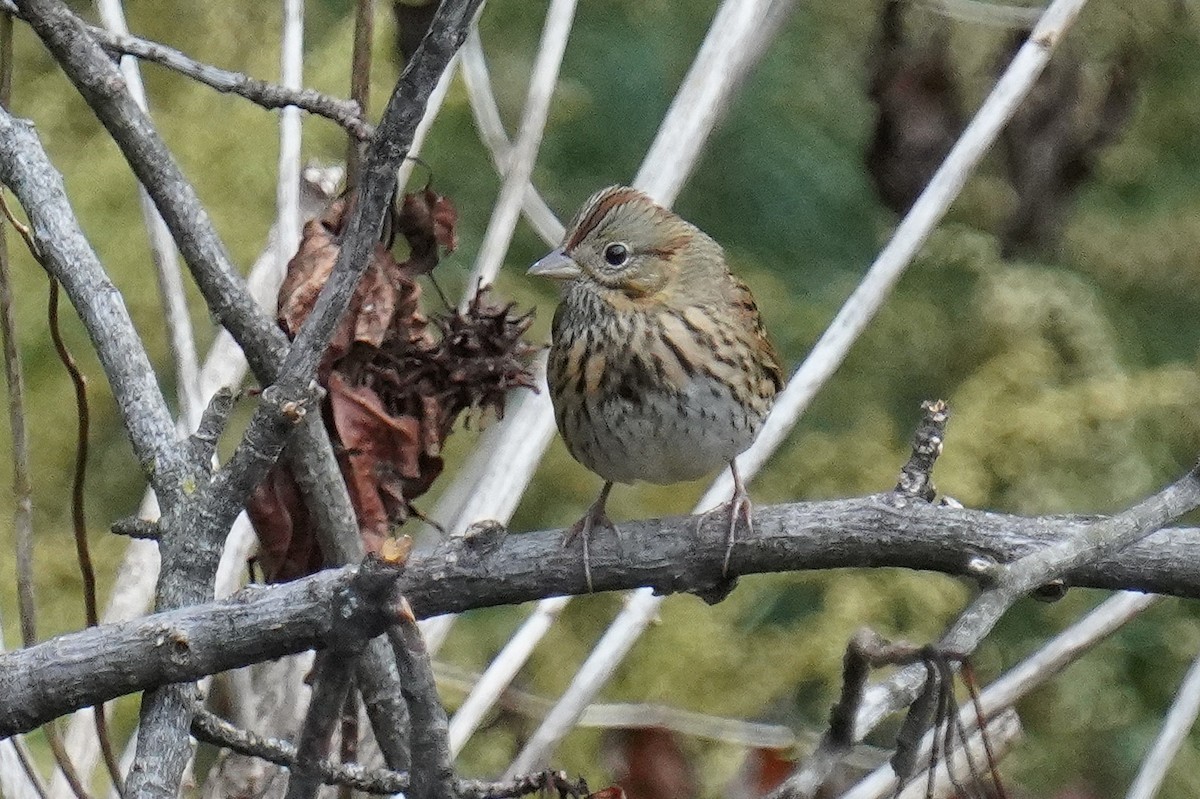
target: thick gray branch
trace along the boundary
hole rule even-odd
[[[31,123],[15,118],[0,107],[0,181],[13,191],[28,215],[42,264],[64,287],[85,326],[111,386],[135,453],[159,494],[166,501],[177,495],[180,457],[173,421],[149,360],[118,290],[110,280],[77,223],[60,175],[48,159]]]
[[[132,621],[94,627],[0,656],[0,738],[28,730],[72,710],[98,703],[97,697],[109,698],[170,683],[190,682],[207,675],[309,649],[370,640],[396,621],[394,604],[398,570],[370,560],[362,567],[326,571],[300,581],[270,587],[250,586],[227,600],[158,613]]]
[[[252,587],[228,601],[157,614],[122,625],[104,625],[0,656],[0,736],[20,732],[69,711],[169,681],[190,681],[207,674],[327,644],[335,633],[328,603],[354,570],[342,568],[276,587]],[[1005,563],[1048,549],[1096,521],[1075,517],[1028,518],[912,503],[887,494],[855,499],[763,507],[754,514],[755,536],[737,540],[732,565],[739,574],[854,567],[908,567],[971,576],[980,558]],[[561,529],[508,536],[455,538],[431,554],[408,564],[394,587],[409,598],[418,617],[584,592],[586,587],[578,549],[561,550]],[[601,536],[592,546],[594,584],[610,591],[650,585],[667,592],[702,589],[721,577],[726,531],[718,518],[697,529],[694,516],[622,524],[625,552],[617,553],[614,539]],[[1080,566],[1065,575],[1070,585],[1151,591],[1200,598],[1200,568],[1191,556],[1200,546],[1200,528],[1167,528],[1095,563]],[[353,628],[356,635],[382,631],[389,610],[358,608],[366,621]],[[163,632],[177,629],[187,619],[186,649],[178,653]]]
[[[736,541],[730,569],[737,574],[858,567],[900,567],[981,578],[980,564],[1007,564],[1081,532],[1097,518],[1073,516],[1027,517],[944,507],[890,493],[850,499],[755,507],[753,537]],[[475,537],[454,537],[429,556],[413,560],[403,580],[404,592],[419,618],[474,608],[587,592],[579,547],[560,549],[561,531],[506,535],[486,530]],[[597,536],[590,549],[596,590],[623,590],[650,585],[661,593],[700,591],[719,580],[724,541],[720,521],[714,515],[697,530],[695,517],[687,516],[620,524],[625,546],[620,552],[613,536]],[[1200,598],[1200,567],[1192,555],[1200,545],[1200,529],[1167,528],[1117,553],[1074,568],[1063,575],[1070,586],[1136,590]]]

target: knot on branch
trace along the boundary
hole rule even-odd
[[[932,471],[937,458],[941,455],[949,411],[944,400],[924,401],[921,406],[923,415],[913,437],[912,453],[908,461],[902,469],[894,492],[900,495],[917,498],[927,502],[932,502],[937,493],[932,481]]]

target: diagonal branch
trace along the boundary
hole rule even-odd
[[[178,496],[178,469],[182,461],[175,447],[175,429],[165,400],[155,380],[153,369],[119,292],[107,276],[94,251],[79,228],[65,191],[62,178],[48,159],[32,125],[0,109],[0,137],[7,145],[0,149],[0,182],[8,186],[21,202],[29,218],[42,265],[62,285],[80,315],[110,383],[137,459],[147,470],[160,497]]]
[[[294,762],[291,768],[286,795],[287,799],[315,799],[324,783],[322,766],[330,759],[333,734],[341,719],[344,704],[353,682],[354,666],[358,656],[352,649],[330,648],[318,660],[319,668],[302,728]]]
[[[388,635],[397,659],[405,699],[408,704],[413,726],[411,783],[410,792],[414,799],[455,799],[453,780],[454,775],[447,731],[447,716],[438,694],[429,655],[419,629],[406,603],[402,602],[403,610],[399,622],[388,629]]]

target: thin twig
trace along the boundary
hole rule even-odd
[[[139,203],[150,246],[151,257],[156,270],[170,347],[174,361],[180,415],[190,422],[198,415],[203,404],[197,393],[198,362],[194,335],[177,254],[169,232],[145,189],[138,186]],[[104,28],[115,35],[128,36],[129,31],[121,0],[97,0],[97,6]],[[128,56],[121,59],[119,67],[133,98],[144,111],[149,109],[137,59]]]
[[[197,705],[191,731],[199,739],[250,757],[255,757],[289,769],[297,762],[297,747],[289,741],[265,737],[238,728]],[[586,787],[578,782],[572,784],[562,772],[544,772],[507,781],[491,782],[472,780],[454,780],[454,788],[459,799],[507,799],[537,793],[548,787],[566,795],[581,799],[587,794]],[[408,774],[382,769],[366,769],[355,763],[338,764],[325,760],[315,764],[325,784],[345,786],[372,794],[401,793],[409,788]]]
[[[15,535],[15,554],[18,612],[23,643],[27,646],[37,641],[35,592],[33,572],[33,492],[30,474],[30,458],[22,360],[18,342],[12,290],[12,278],[5,223],[0,220],[0,334],[3,338],[3,344],[10,430],[13,477],[13,524]],[[12,18],[6,13],[0,15],[0,107],[7,108],[10,100],[13,52],[12,45]],[[5,220],[10,220],[28,246],[32,243],[26,227],[15,221],[0,189],[0,204]]]
[[[29,748],[25,743],[24,735],[14,735],[6,740],[0,740],[0,794],[16,799],[47,799],[46,787],[29,754]],[[4,619],[0,618],[0,654],[5,652],[4,629]],[[4,39],[4,20],[0,19],[0,44]],[[0,222],[0,245],[2,245],[2,231],[4,227]],[[0,257],[6,253],[0,249]],[[4,52],[0,46],[0,53]]]
[[[941,453],[949,414],[942,400],[922,402],[923,417],[914,435],[911,456],[902,469],[895,491],[928,502],[932,502],[937,493],[932,481],[932,470],[937,459]]]
[[[356,103],[363,118],[368,118],[369,112],[370,76],[374,28],[375,0],[355,0],[355,21],[351,68],[350,94],[352,101]],[[356,137],[350,136],[347,144],[346,171],[347,185],[357,185],[361,166],[362,153],[361,142]]]
[[[299,203],[301,172],[301,116],[298,108],[288,107],[280,112],[278,173],[276,199],[277,258],[282,272],[299,247],[301,229]],[[304,31],[304,5],[302,0],[283,0],[283,28],[281,38],[281,84],[288,89],[297,90],[302,82]]]
[[[798,746],[810,748],[819,741],[820,733],[815,727],[796,729],[783,725],[716,716],[664,705],[641,703],[597,703],[588,706],[578,722],[578,727],[602,729],[663,728],[684,735],[747,748],[788,749]],[[505,710],[534,718],[542,718],[556,703],[549,698],[510,687],[503,691],[495,705]],[[433,665],[439,688],[469,694],[483,676],[444,662],[435,661]],[[887,753],[878,747],[860,745],[850,759],[853,766],[860,768],[873,768],[886,761]]]
[[[62,741],[54,722],[51,720],[44,724],[41,729],[47,746],[51,751],[54,760],[60,772],[66,780],[77,799],[90,799],[90,795],[81,780],[63,745]]]
[[[1157,794],[1175,757],[1193,726],[1200,711],[1200,658],[1196,658],[1182,682],[1157,738],[1143,760],[1136,777],[1126,795],[1126,799],[1153,799]]]
[[[43,260],[43,251],[36,243],[29,229],[18,222],[0,195],[0,205],[6,218],[22,236],[31,254],[47,271],[50,283],[48,312],[51,334],[56,349],[72,380],[75,389],[78,417],[78,436],[72,498],[72,511],[76,549],[83,582],[86,616],[91,627],[96,614],[95,576],[86,539],[86,523],[84,517],[83,491],[86,472],[88,416],[86,396],[86,382],[66,347],[58,323],[58,296],[59,284],[55,278],[50,264]],[[86,790],[55,726],[50,722],[43,726],[44,736],[59,770],[75,795],[81,799],[87,796]],[[95,708],[97,733],[107,742],[107,727],[104,721],[102,704]],[[24,623],[27,608],[22,608],[23,629],[34,633],[32,604],[28,610],[30,622]]]
[[[986,736],[981,736],[977,728],[971,735],[965,747],[955,747],[948,759],[938,758],[944,766],[944,770],[930,769],[924,774],[916,776],[904,791],[894,794],[895,778],[887,766],[872,774],[845,793],[841,794],[841,799],[944,799],[965,795],[959,792],[954,774],[968,770],[971,758],[979,759],[987,745],[991,744],[998,757],[1003,757],[1021,737],[1022,731],[1016,712],[1010,709],[989,720]],[[932,745],[932,735],[926,738],[926,744]]]
[[[1011,707],[1022,697],[1045,684],[1058,675],[1068,666],[1085,655],[1132,619],[1161,601],[1161,597],[1139,593],[1125,592],[1111,597],[1084,617],[1054,637],[1039,650],[991,684],[980,694],[978,704],[984,718],[991,718]],[[854,789],[861,798],[890,796],[891,787],[895,785],[895,776],[890,767],[885,765],[867,777]],[[969,729],[978,729],[978,712],[974,705],[959,714],[959,720]],[[927,735],[921,746],[927,749],[933,740]]]
[[[472,688],[449,722],[449,743],[452,756],[457,757],[471,736],[511,683],[527,657],[531,647],[531,642],[535,643],[543,637],[565,607],[569,604],[570,598],[565,596],[552,598],[539,603],[531,615],[492,660],[485,672]]]
[[[73,386],[77,416],[77,429],[75,459],[72,486],[72,519],[77,558],[81,573],[86,623],[94,627],[99,621],[97,606],[95,573],[88,545],[85,512],[85,485],[87,469],[90,413],[87,395],[87,380],[70,352],[62,335],[59,319],[59,282],[51,275],[49,281],[48,318],[50,335],[59,358],[67,372]]]
[[[174,425],[155,379],[153,369],[122,300],[75,221],[63,185],[61,175],[53,168],[31,125],[0,110],[0,133],[7,145],[0,150],[0,180],[15,192],[30,219],[36,238],[35,251],[41,264],[62,284],[83,322],[107,376],[139,462],[150,466],[151,476],[161,496],[174,496],[178,494]]]
[[[59,358],[68,373],[74,391],[77,416],[77,434],[75,460],[72,484],[72,524],[78,565],[81,573],[86,623],[92,628],[99,623],[99,618],[95,572],[88,543],[85,510],[85,487],[89,447],[90,409],[87,394],[87,379],[70,352],[62,335],[59,319],[59,282],[51,275],[49,281],[48,319],[51,338]],[[94,727],[110,779],[119,792],[122,779],[109,732],[104,705],[99,704],[93,707]],[[64,756],[71,757],[64,743]]]
[[[358,755],[360,738],[359,723],[359,706],[358,695],[352,684],[346,695],[341,712],[339,732],[339,761],[346,765],[353,765],[359,760]],[[350,786],[343,786],[339,787],[339,799],[353,799],[353,792]]]
[[[11,799],[48,799],[48,792],[43,780],[35,767],[24,736],[14,736],[0,742],[0,792]]]
[[[365,120],[356,103],[324,94],[312,89],[294,89],[254,78],[198,61],[171,47],[135,36],[116,33],[88,24],[87,30],[105,50],[116,55],[126,55],[153,62],[221,92],[238,95],[268,110],[292,107],[329,119],[363,141],[369,141],[374,130]],[[11,0],[0,0],[0,9],[22,19],[27,17]]]
[[[290,741],[262,736],[238,728],[199,705],[194,709],[191,731],[199,739],[250,757],[254,757],[291,769],[297,762],[297,746]],[[408,789],[408,775],[384,769],[369,770],[357,764],[337,764],[325,759],[309,763],[309,767],[318,774],[324,784],[346,785],[368,793],[399,793]]]

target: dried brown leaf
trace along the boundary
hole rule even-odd
[[[370,387],[350,385],[337,371],[330,373],[328,381],[328,396],[335,430],[343,448],[344,473],[368,551],[377,551],[390,530],[390,517],[384,495],[403,495],[402,487],[396,485],[401,478],[414,479],[420,477],[420,422],[411,416],[396,417],[387,412],[376,393]]]
[[[316,538],[312,520],[305,509],[297,486],[289,470],[277,464],[252,494],[246,508],[259,540],[258,558],[267,582],[282,582],[313,573],[321,568],[323,560]]]
[[[339,460],[367,551],[377,552],[391,541],[391,530],[416,513],[410,502],[425,493],[443,470],[442,448],[463,410],[502,412],[508,389],[533,386],[527,363],[535,350],[522,339],[533,317],[515,313],[511,304],[496,304],[481,292],[464,313],[449,309],[430,324],[421,309],[422,292],[415,277],[436,267],[440,247],[452,252],[456,245],[457,212],[450,200],[428,187],[405,196],[394,222],[410,245],[409,259],[398,263],[387,248],[377,245],[343,319],[339,321],[318,375],[327,389],[324,417],[339,451]],[[313,572],[322,565],[311,524],[287,468],[279,466],[252,502],[252,517],[263,541],[264,558],[283,565],[271,571],[282,580]],[[278,300],[278,319],[281,327],[293,337],[310,313],[337,260],[340,238],[352,201],[342,197],[306,227],[296,256],[291,261]]]
[[[432,272],[439,262],[439,245],[452,253],[457,247],[457,212],[450,200],[427,185],[422,191],[405,194],[396,222],[397,230],[404,236],[410,247],[410,255],[404,266],[407,274],[415,276]]]

